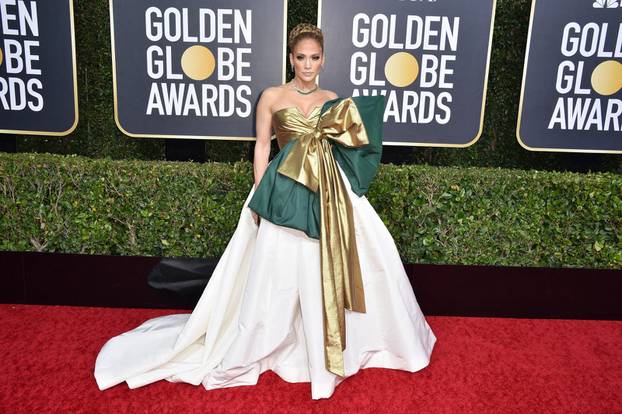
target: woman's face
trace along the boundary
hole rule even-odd
[[[294,47],[294,50],[289,54],[290,62],[292,65],[295,72],[295,76],[306,82],[315,81],[316,76],[318,75],[324,62],[324,58],[322,49],[317,41],[311,38],[305,38],[298,41]]]

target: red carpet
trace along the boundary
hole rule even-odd
[[[98,390],[92,374],[97,352],[107,339],[136,326],[148,318],[181,311],[159,310],[88,308],[56,306],[0,305],[0,366],[4,373],[0,388],[0,413],[144,413],[190,413],[319,412],[358,413],[373,412],[412,413],[622,413],[622,322],[450,317],[427,317],[438,339],[430,367],[416,373],[379,369],[365,369],[340,384],[330,400],[310,400],[310,384],[289,384],[270,372],[264,373],[256,386],[252,386],[206,391],[200,386],[162,381],[132,391],[122,384],[102,392]]]

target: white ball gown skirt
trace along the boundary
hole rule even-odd
[[[247,206],[253,194],[252,188],[242,208],[237,227],[192,314],[176,314],[153,318],[134,329],[108,340],[97,355],[94,373],[99,390],[103,390],[125,381],[131,389],[162,380],[202,385],[206,390],[256,384],[261,373],[270,369],[287,382],[310,382],[312,399],[329,398],[343,378],[326,370],[324,355],[323,312],[319,241],[298,230],[276,225],[263,218],[256,226]],[[366,314],[346,310],[346,348],[343,353],[345,376],[351,376],[361,368],[378,367],[417,372],[428,365],[436,338],[420,309],[391,235],[365,196],[359,197],[353,192],[343,170],[339,169],[353,206],[355,231],[365,295]]]

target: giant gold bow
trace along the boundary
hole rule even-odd
[[[346,345],[345,322],[345,309],[365,313],[365,299],[355,235],[352,205],[332,152],[331,140],[347,147],[358,147],[369,143],[360,114],[351,98],[346,98],[321,115],[314,130],[298,137],[277,171],[304,185],[313,192],[319,191],[320,203],[320,254],[323,302],[325,364],[328,370],[340,376],[344,376],[343,351]]]

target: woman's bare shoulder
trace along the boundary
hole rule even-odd
[[[273,103],[279,101],[282,97],[285,92],[286,92],[286,88],[282,85],[277,85],[275,86],[271,86],[267,87],[262,91],[260,99],[265,102],[268,106],[272,106]]]
[[[329,100],[330,100],[338,98],[338,96],[334,91],[330,90],[323,90],[324,93],[326,98]]]
[[[264,89],[261,94],[261,98],[264,99],[270,99],[276,97],[280,93],[279,86],[269,86]]]

